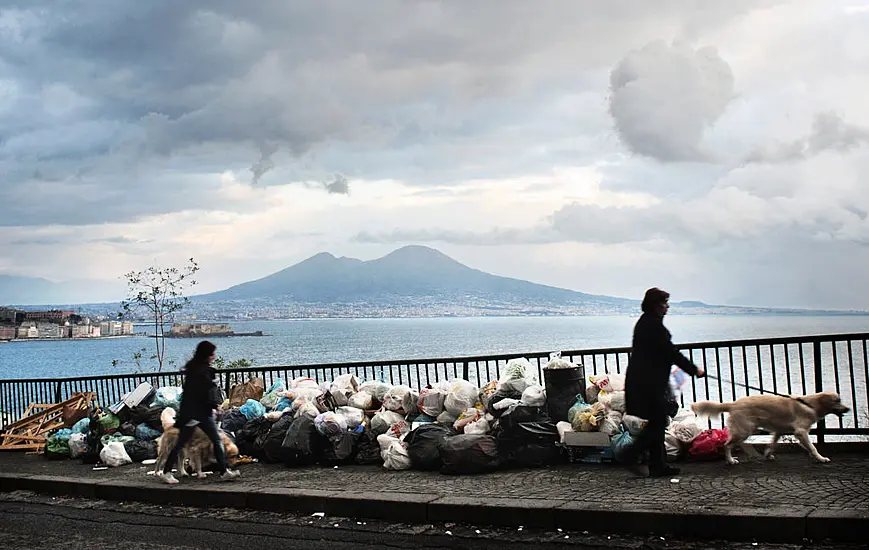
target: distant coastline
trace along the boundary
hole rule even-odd
[[[20,338],[0,340],[0,343],[36,342],[57,341],[82,341],[105,340],[131,338],[143,338],[148,336],[144,334],[131,334],[127,335],[116,335],[110,336],[88,337],[75,338],[63,337],[29,338]]]

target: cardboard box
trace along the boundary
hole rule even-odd
[[[604,433],[598,432],[565,432],[563,438],[563,444],[568,447],[572,446],[589,447],[610,447],[610,437]]]

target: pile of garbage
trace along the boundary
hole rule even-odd
[[[590,376],[585,396],[578,395],[575,403],[569,411],[566,423],[560,423],[559,431],[562,435],[567,432],[601,432],[610,438],[612,456],[619,462],[646,426],[647,420],[626,413],[625,398],[625,375],[611,373],[598,376]],[[676,407],[668,418],[668,424],[665,433],[665,447],[668,461],[674,461],[687,457],[695,459],[711,459],[720,457],[723,446],[727,439],[727,430],[704,430],[697,416],[690,410]],[[687,380],[687,375],[682,376],[682,371],[674,367],[671,376],[671,387],[675,399]]]
[[[537,369],[525,357],[509,360],[500,378],[481,387],[459,378],[436,383],[418,391],[406,385],[392,385],[382,380],[360,380],[354,374],[344,374],[327,383],[304,377],[289,381],[278,379],[268,389],[259,377],[232,386],[218,413],[221,428],[233,439],[244,459],[283,464],[287,466],[361,464],[381,465],[388,470],[438,470],[446,474],[468,474],[492,471],[499,468],[546,466],[561,461],[560,441],[565,428],[578,432],[599,431],[609,435],[615,455],[643,429],[646,421],[624,414],[624,377],[616,374],[588,377],[591,384],[563,418],[550,418],[546,391],[537,378]],[[58,431],[49,438],[45,450],[49,458],[80,458],[87,463],[100,462],[110,466],[154,460],[163,430],[174,424],[174,414],[180,408],[181,387],[161,387],[132,406],[122,407],[117,413],[94,411],[71,428]],[[672,459],[684,455],[702,432],[692,413],[681,410],[667,430],[667,450]],[[543,371],[578,367],[554,354]]]

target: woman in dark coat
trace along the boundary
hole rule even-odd
[[[215,383],[216,371],[211,365],[217,347],[212,343],[204,340],[198,344],[193,357],[184,367],[185,375],[179,413],[174,426],[180,430],[177,442],[166,461],[163,472],[158,472],[157,476],[167,483],[174,484],[179,482],[169,470],[176,464],[178,456],[183,448],[193,436],[196,429],[200,427],[213,443],[218,474],[224,479],[233,479],[239,477],[239,472],[227,469],[224,447],[212,412],[221,404],[216,402]]]
[[[670,333],[662,322],[669,308],[669,293],[657,288],[650,288],[645,294],[642,304],[643,313],[634,328],[632,350],[625,382],[626,413],[645,419],[649,422],[636,439],[628,459],[634,463],[645,450],[649,451],[649,474],[652,478],[678,474],[680,469],[667,466],[664,442],[667,421],[671,408],[672,393],[668,383],[673,363],[687,373],[699,377],[705,376],[705,371],[695,365],[674,347]]]

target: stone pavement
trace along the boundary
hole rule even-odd
[[[0,491],[28,490],[51,494],[64,494],[111,500],[301,512],[407,521],[435,521],[500,525],[579,528],[595,531],[674,534],[703,537],[795,542],[805,539],[869,540],[869,457],[865,454],[828,454],[834,462],[814,465],[804,453],[782,453],[776,462],[748,461],[730,468],[721,461],[682,464],[683,473],[675,479],[636,478],[620,467],[605,465],[566,464],[550,468],[506,471],[476,476],[453,476],[417,471],[392,472],[370,466],[315,467],[289,469],[280,465],[252,464],[241,466],[242,481],[227,483],[189,478],[177,486],[166,486],[146,474],[148,467],[136,464],[97,472],[77,461],[48,461],[42,457],[0,452]]]

